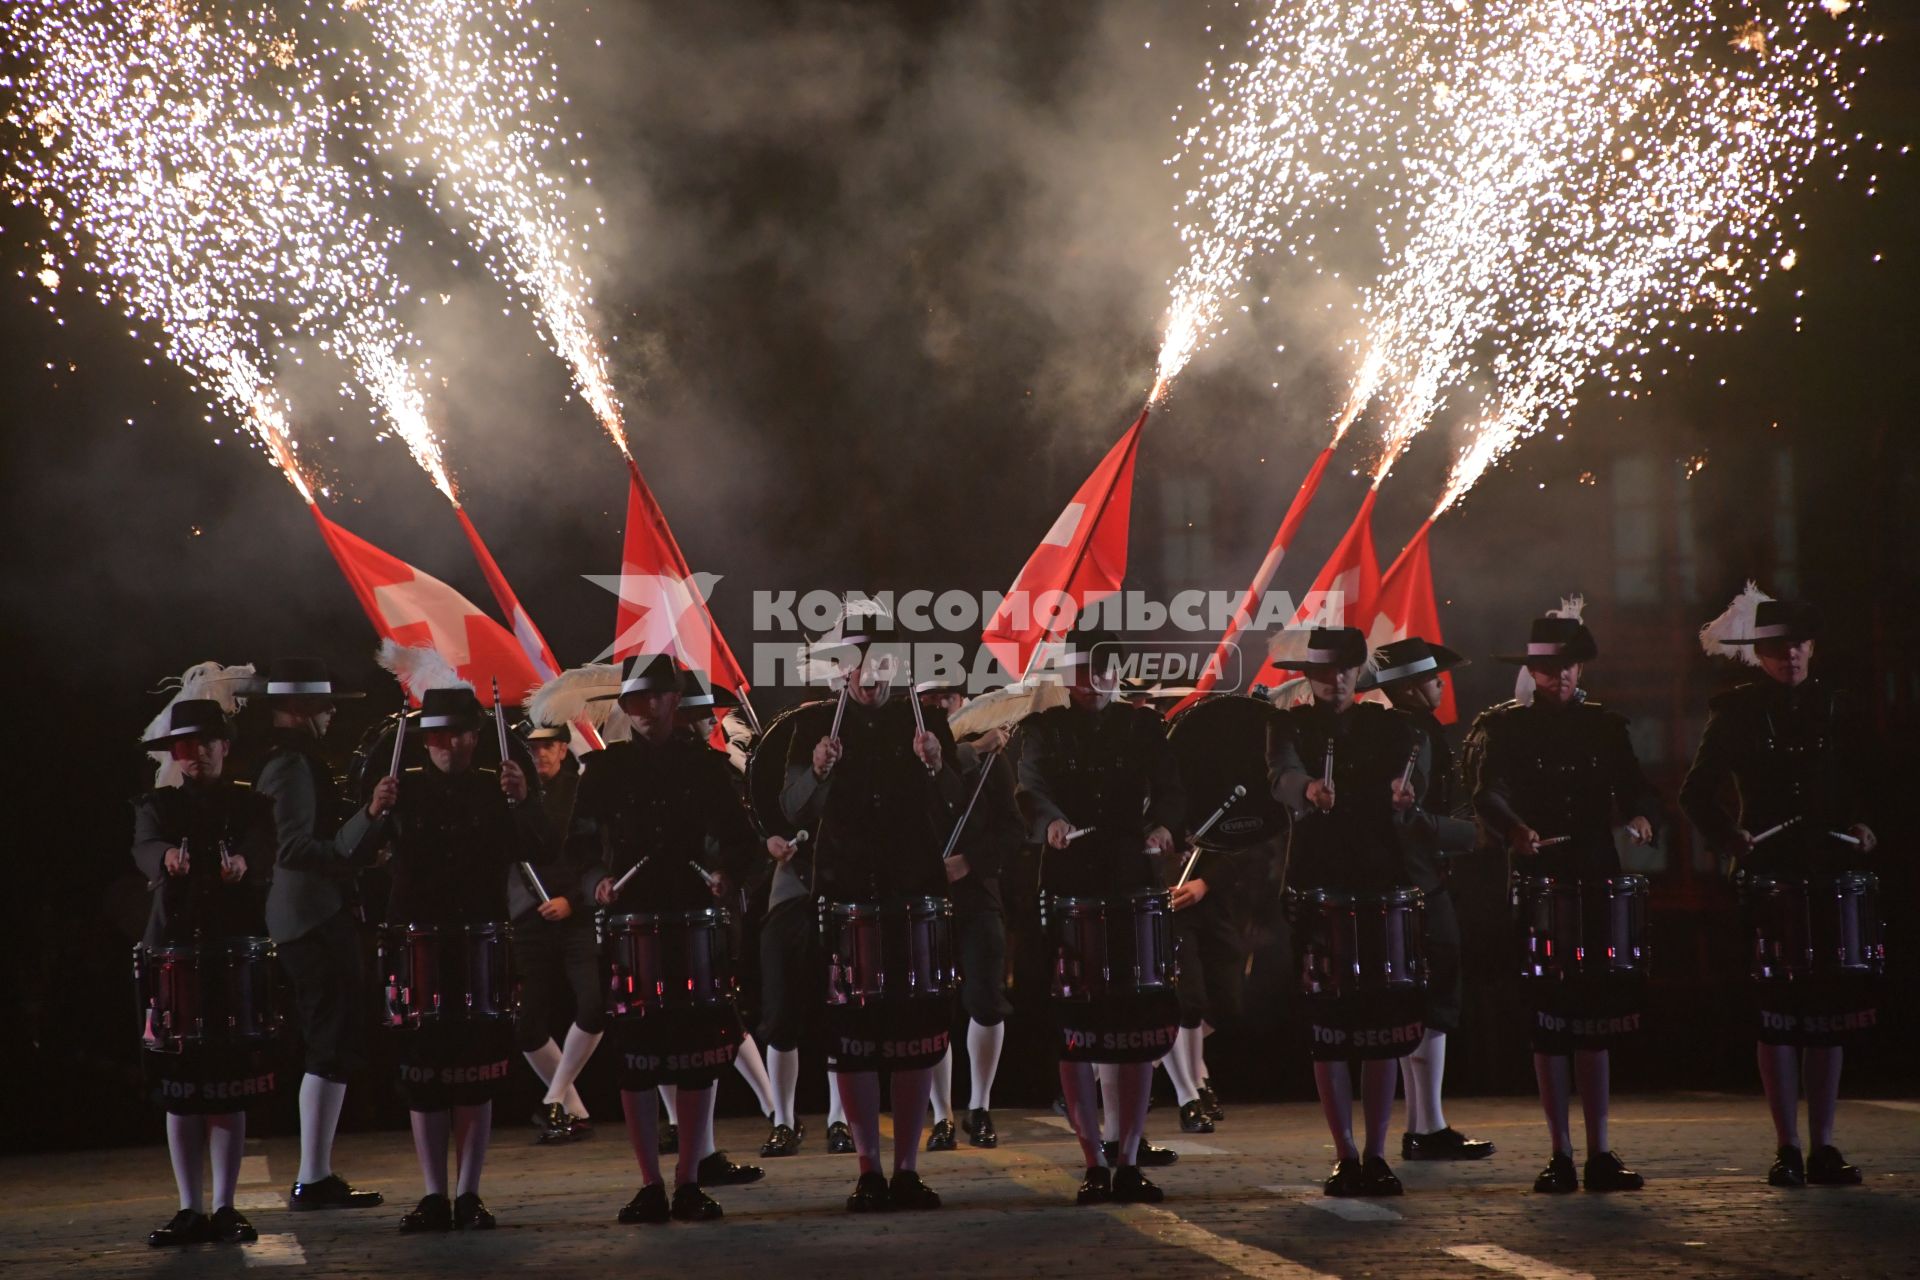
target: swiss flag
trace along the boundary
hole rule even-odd
[[[636,465],[629,461],[630,487],[620,579],[615,638],[610,655],[616,662],[638,653],[672,653],[686,667],[707,672],[712,682],[744,698],[749,686],[745,675],[709,613],[704,594],[718,578],[691,572],[660,508]]]
[[[1378,491],[1370,488],[1353,522],[1301,602],[1292,624],[1297,627],[1316,624],[1364,626],[1375,614],[1382,582],[1370,523]],[[1267,663],[1254,676],[1252,682],[1275,688],[1292,675]],[[1338,593],[1339,613],[1333,613],[1334,593]]]
[[[1135,423],[1085,480],[1025,564],[983,632],[983,643],[1008,672],[1025,676],[1044,642],[1069,630],[1080,609],[1122,588],[1126,570],[1132,486],[1139,437],[1149,414],[1144,408]]]
[[[455,510],[476,559],[494,595],[497,605],[510,622],[512,633],[542,683],[553,679],[559,672],[559,665],[544,637],[519,601],[516,594],[464,509],[456,503]],[[572,745],[577,755],[602,748],[604,743],[590,723],[583,719],[572,722]]]
[[[483,704],[491,701],[491,681],[497,678],[507,697],[517,703],[526,691],[542,682],[514,636],[451,587],[378,548],[329,520],[315,505],[310,508],[322,536],[378,634],[401,645],[431,647],[473,685]]]
[[[455,510],[476,559],[499,607],[510,622],[512,633],[542,682],[553,679],[559,672],[559,665],[542,634],[524,609],[496,561],[463,508],[456,505]]]
[[[1429,544],[1432,520],[1422,524],[1383,576],[1368,641],[1375,649],[1386,643],[1416,635],[1434,644],[1443,642],[1432,579]],[[1442,724],[1451,724],[1458,718],[1451,673],[1441,673],[1444,698],[1434,714]]]
[[[1320,452],[1297,491],[1253,580],[1241,598],[1212,658],[1196,681],[1195,691],[1167,711],[1170,718],[1212,690],[1225,666],[1225,659],[1246,623],[1257,615],[1260,600],[1268,589],[1311,504],[1335,451],[1335,445],[1329,445]]]

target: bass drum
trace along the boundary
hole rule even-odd
[[[745,774],[747,796],[750,812],[762,837],[790,837],[799,829],[783,815],[780,798],[784,784],[787,755],[803,722],[814,740],[831,729],[834,701],[822,699],[800,704],[782,710],[769,721],[748,757]]]
[[[1212,814],[1238,784],[1246,792],[1197,844],[1208,851],[1236,851],[1286,835],[1290,819],[1284,806],[1272,796],[1267,775],[1266,752],[1268,728],[1281,714],[1266,700],[1237,694],[1210,695],[1173,717],[1166,737],[1185,784],[1189,821],[1196,824]]]

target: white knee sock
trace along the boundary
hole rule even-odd
[[[990,1109],[992,1089],[1005,1037],[1005,1022],[985,1026],[975,1021],[970,1021],[967,1034],[967,1050],[969,1055],[971,1088],[970,1109]]]
[[[300,1170],[296,1180],[301,1183],[315,1183],[332,1175],[331,1153],[347,1085],[309,1073],[303,1076],[299,1096],[300,1124]]]
[[[751,1035],[745,1035],[735,1058],[735,1067],[754,1093],[761,1114],[771,1116],[776,1112],[776,1101],[768,1070]]]
[[[176,1182],[181,1209],[205,1213],[206,1207],[203,1179],[208,1144],[204,1118],[197,1115],[179,1115],[168,1112],[166,1119],[169,1155]]]
[[[214,1208],[232,1207],[243,1155],[246,1126],[246,1113],[242,1111],[206,1117],[206,1137],[210,1155],[213,1187],[212,1204]]]
[[[767,1052],[766,1063],[771,1085],[773,1119],[775,1124],[795,1127],[795,1101],[799,1068],[799,1055],[797,1049],[770,1048]]]
[[[1117,1122],[1120,1100],[1118,1080],[1120,1068],[1118,1064],[1100,1063],[1095,1065],[1095,1073],[1100,1086],[1101,1141],[1106,1142],[1117,1142],[1118,1134]]]
[[[934,1083],[934,1069],[895,1070],[890,1074],[889,1097],[893,1114],[894,1171],[915,1169],[930,1096]]]
[[[698,1182],[697,1166],[704,1157],[713,1151],[712,1116],[717,1089],[711,1086],[701,1089],[676,1089],[675,1114],[679,1132],[675,1185],[694,1184]]]
[[[668,1123],[677,1125],[677,1106],[678,1090],[677,1086],[669,1084],[662,1084],[657,1087],[662,1113]]]
[[[1205,1060],[1205,1041],[1216,1031],[1211,1025],[1203,1021],[1190,1042],[1190,1058],[1193,1077],[1197,1085],[1207,1086],[1209,1081]]]
[[[1198,1099],[1198,1082],[1192,1074],[1192,1060],[1189,1041],[1198,1037],[1198,1029],[1182,1027],[1178,1030],[1175,1043],[1161,1061],[1175,1090],[1177,1102],[1183,1106]]]
[[[1442,1085],[1445,1067],[1446,1033],[1427,1028],[1414,1052],[1399,1060],[1407,1098],[1408,1131],[1421,1134],[1437,1132],[1447,1127],[1442,1098]]]
[[[454,1138],[458,1161],[456,1195],[478,1194],[492,1127],[492,1102],[488,1101],[479,1105],[455,1107],[452,1114]]]
[[[447,1196],[447,1160],[452,1118],[448,1111],[424,1112],[410,1110],[410,1119],[416,1153],[426,1194]]]
[[[622,1090],[621,1095],[622,1108],[631,1148],[641,1169],[643,1185],[658,1185],[662,1180],[658,1148],[658,1123],[656,1091],[651,1089],[642,1091]]]
[[[576,1024],[569,1028],[559,1060],[555,1068],[544,1100],[546,1104],[561,1103],[570,1114],[585,1117],[587,1113],[573,1084],[603,1037],[601,1033],[588,1033]]]
[[[843,1096],[841,1090],[833,1086],[833,1082],[830,1078],[828,1114],[828,1120],[829,1126],[836,1123],[847,1123],[848,1119]]]
[[[936,1123],[951,1120],[952,1071],[953,1067],[951,1045],[931,1070],[931,1092],[930,1096],[933,1118]],[[896,1114],[895,1125],[898,1130],[901,1118]]]

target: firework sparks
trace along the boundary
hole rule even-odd
[[[549,160],[566,155],[573,137],[562,129],[554,111],[566,102],[546,50],[547,30],[528,0],[334,0],[335,8],[365,17],[380,53],[366,64],[381,91],[370,127],[379,147],[397,157],[441,215],[460,225],[495,277],[521,293],[570,369],[577,388],[623,455],[630,456],[621,404],[613,391],[610,367],[591,320],[591,283],[581,262],[573,185]],[[585,158],[569,157],[568,168],[586,169]]]
[[[1836,129],[1859,74],[1847,52],[1876,38],[1846,25],[1835,35],[1815,29],[1816,14],[1835,19],[1846,7],[1797,0],[1776,20],[1728,23],[1704,0],[1658,6],[1666,20],[1618,25],[1612,64],[1599,78],[1615,90],[1604,106],[1613,127],[1608,143],[1561,185],[1557,207],[1502,295],[1487,367],[1492,375],[1491,406],[1469,431],[1435,514],[1455,504],[1494,463],[1531,436],[1569,415],[1584,384],[1610,379],[1610,394],[1631,396],[1678,351],[1684,334],[1737,327],[1753,309],[1753,292],[1773,267],[1792,269],[1785,205],[1819,159],[1839,157],[1846,142]]]
[[[1453,5],[1422,0],[1355,0],[1331,5],[1278,0],[1264,18],[1252,18],[1240,52],[1224,66],[1209,62],[1196,88],[1201,104],[1179,139],[1179,151],[1168,163],[1187,188],[1176,210],[1176,229],[1190,256],[1168,283],[1172,297],[1151,400],[1158,401],[1196,352],[1224,331],[1222,318],[1258,252],[1283,252],[1317,265],[1315,215],[1346,209],[1381,227],[1393,221],[1402,188],[1383,178],[1394,169],[1394,157],[1410,149],[1416,122],[1423,120],[1423,75],[1454,14]],[[1371,210],[1354,209],[1370,192],[1376,201]],[[1358,407],[1342,415],[1350,423]]]
[[[454,495],[392,307],[401,292],[386,265],[395,236],[352,207],[362,182],[326,158],[326,141],[337,129],[317,72],[298,57],[295,40],[266,10],[210,14],[180,0],[20,0],[3,19],[10,43],[28,66],[6,120],[15,138],[5,182],[15,201],[38,207],[47,223],[41,284],[65,262],[81,268],[99,300],[158,330],[157,347],[249,428],[306,500],[313,492],[300,467],[285,403],[271,383],[272,355],[291,333],[319,332],[322,346],[345,359],[442,493]]]

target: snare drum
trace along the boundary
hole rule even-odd
[[[415,1028],[435,1024],[511,1022],[517,1009],[518,991],[511,975],[510,926],[499,921],[464,925],[387,924],[380,929],[379,962],[385,996],[381,1024],[390,1028]]]
[[[1051,994],[1059,1000],[1088,1001],[1172,992],[1176,982],[1169,920],[1171,909],[1167,891],[1147,891],[1111,898],[1055,897],[1048,905],[1055,954]]]
[[[142,1045],[155,1052],[180,1053],[193,1046],[212,1044],[261,1044],[276,1037],[283,1019],[273,976],[274,944],[269,937],[237,937],[186,944],[134,947],[135,983],[142,1023]]]
[[[1751,977],[1760,982],[1809,982],[1821,979],[1873,979],[1885,974],[1884,920],[1880,911],[1878,878],[1871,873],[1844,872],[1805,878],[1774,875],[1750,875],[1745,880],[1742,893],[1751,941]]]
[[[953,954],[951,905],[945,898],[921,897],[898,903],[828,903],[823,910],[823,949],[827,957],[826,1000],[831,1005],[863,1005],[875,1002],[949,996],[959,989]]]
[[[1426,987],[1427,965],[1424,950],[1424,895],[1418,888],[1402,887],[1382,893],[1346,893],[1323,889],[1290,891],[1292,917],[1301,933],[1301,990],[1306,996],[1342,998],[1355,996],[1417,994]]]
[[[705,908],[689,911],[614,915],[606,921],[604,946],[609,975],[609,1011],[614,1018],[641,1018],[677,1010],[730,1007],[738,991],[728,942],[731,919],[723,908]]]
[[[1564,981],[1647,977],[1651,953],[1647,937],[1648,880],[1644,876],[1628,874],[1585,880],[1515,873],[1511,894],[1519,937],[1521,975],[1526,978]]]

